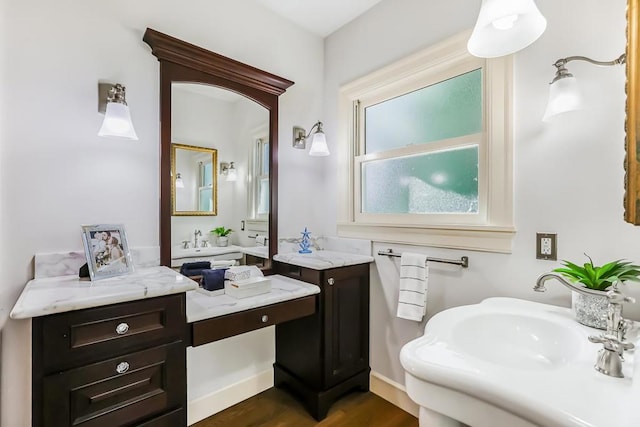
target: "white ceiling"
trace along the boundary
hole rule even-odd
[[[322,37],[325,37],[365,12],[382,0],[254,0],[258,3],[313,33]]]

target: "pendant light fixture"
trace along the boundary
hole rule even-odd
[[[499,57],[511,54],[523,49],[538,39],[545,31],[547,22],[543,15],[541,14],[533,0],[482,0],[481,9],[475,27],[467,45],[468,51],[475,56],[485,58]]]

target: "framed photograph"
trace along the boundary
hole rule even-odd
[[[127,274],[133,272],[133,265],[127,242],[124,226],[120,224],[100,224],[94,225],[82,226],[83,243],[86,255],[89,272],[91,280],[95,280]]]

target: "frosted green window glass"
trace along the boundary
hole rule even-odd
[[[201,211],[213,212],[213,192],[212,187],[208,187],[204,188],[199,188],[199,206],[198,210]]]
[[[422,144],[445,139],[479,133],[482,129],[482,71],[478,69],[365,108],[365,154],[381,152],[414,144]]]
[[[380,214],[415,214],[478,213],[478,145],[474,146],[405,157],[367,162],[362,165],[362,212]]]
[[[211,187],[213,184],[213,165],[210,161],[205,163],[200,163],[200,175],[201,187]]]
[[[268,177],[266,178],[260,179],[258,190],[258,205],[257,214],[269,214],[269,181]]]
[[[269,173],[269,143],[264,141],[261,145],[261,166],[260,175],[268,175]]]

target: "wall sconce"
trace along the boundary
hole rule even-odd
[[[221,169],[220,175],[221,175],[226,177],[226,181],[236,181],[237,179],[237,171],[234,165],[234,161],[229,163],[220,163],[220,171]]]
[[[491,58],[509,55],[525,48],[538,39],[546,29],[547,21],[538,9],[533,0],[483,0],[476,24],[467,45],[468,51],[476,57]]]
[[[585,61],[600,66],[611,66],[626,63],[626,53],[612,61],[596,61],[584,56],[573,56],[557,60],[553,65],[557,68],[555,77],[550,84],[549,95],[549,99],[545,113],[543,117],[543,121],[548,121],[553,117],[562,113],[583,109],[582,98],[576,78],[569,72],[565,66],[568,62],[576,60]]]
[[[315,127],[316,131],[313,136],[309,153],[310,156],[329,156],[330,153],[322,127],[324,125],[319,120],[310,130],[309,134],[306,134],[305,128],[297,127],[293,127],[293,147],[299,149],[306,149],[306,140],[311,134]]]
[[[132,140],[139,140],[133,126],[128,106],[125,97],[125,87],[120,84],[99,83],[99,112],[106,114],[97,136],[122,138]]]
[[[180,173],[177,173],[175,181],[175,184],[176,188],[184,188],[184,183]]]

